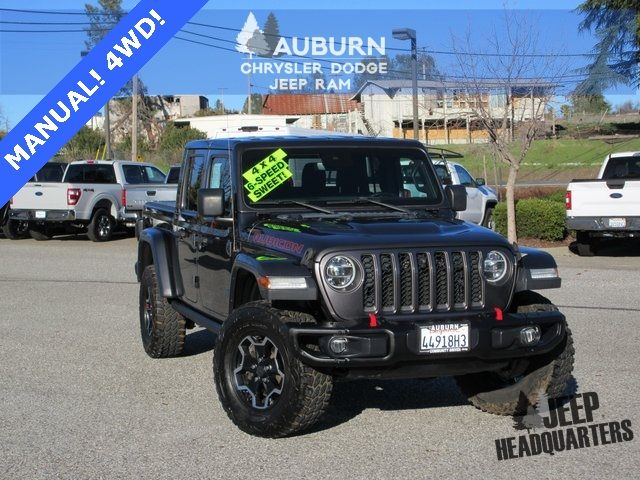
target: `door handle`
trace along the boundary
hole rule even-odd
[[[146,192],[148,196],[155,196],[157,192],[155,191],[148,191]]]

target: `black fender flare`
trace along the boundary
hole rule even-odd
[[[136,264],[136,272],[139,283],[146,267],[152,264],[155,266],[159,289],[163,297],[173,299],[182,297],[184,294],[184,289],[179,266],[179,258],[175,238],[171,232],[166,230],[155,228],[146,228],[140,234],[138,246],[138,260]]]
[[[314,300],[318,299],[318,289],[312,271],[291,258],[281,257],[266,258],[261,260],[245,253],[240,253],[235,258],[231,273],[231,282],[229,299],[231,312],[235,307],[233,303],[236,296],[237,278],[240,271],[245,271],[254,276],[259,287],[262,298],[268,300],[289,300],[293,301]],[[305,277],[308,288],[302,289],[279,289],[275,290],[266,288],[257,280],[261,277]]]
[[[525,247],[518,247],[520,258],[518,265],[518,271],[515,291],[536,290],[560,288],[561,284],[561,279],[557,272],[557,264],[553,256],[549,253],[535,248]],[[556,270],[556,277],[548,276],[541,278],[537,275],[532,275],[532,272],[550,271]]]
[[[1,207],[0,212],[0,226],[4,226],[8,221],[10,217],[10,211],[9,213],[10,208],[10,204],[8,203]]]

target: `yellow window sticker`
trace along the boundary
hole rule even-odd
[[[246,181],[244,187],[249,191],[248,196],[253,202],[257,202],[276,189],[293,176],[289,168],[288,163],[283,159],[287,157],[286,152],[282,149],[278,149],[267,157],[259,162],[249,170],[243,173],[243,177]]]

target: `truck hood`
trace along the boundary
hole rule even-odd
[[[340,219],[318,219],[302,221],[274,219],[257,222],[243,231],[241,237],[249,246],[253,246],[263,252],[271,251],[301,257],[307,249],[313,249],[316,253],[330,249],[347,251],[351,249],[387,249],[420,247],[489,246],[511,249],[510,245],[504,237],[488,229],[454,219],[432,218],[413,219],[388,217],[374,219],[366,217],[346,220]]]

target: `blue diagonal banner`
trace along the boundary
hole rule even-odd
[[[115,94],[206,4],[208,0],[142,0],[91,51],[0,143],[0,206],[5,204],[49,160],[72,138],[88,120],[104,106],[111,97]],[[23,75],[33,74],[30,70],[25,69]]]

